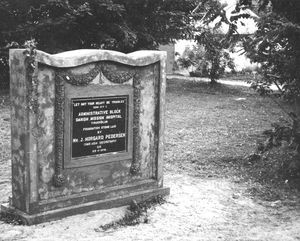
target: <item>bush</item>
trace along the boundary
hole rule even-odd
[[[7,92],[9,89],[9,66],[8,61],[6,57],[0,57],[0,93]]]
[[[216,80],[220,78],[225,72],[225,68],[229,68],[234,71],[234,65],[233,60],[230,56],[228,52],[225,51],[225,49],[221,49],[212,53],[212,52],[207,50],[203,45],[197,45],[190,48],[186,48],[182,56],[177,59],[177,64],[183,68],[187,68],[192,67],[193,70],[190,72],[190,76],[195,77],[210,77],[212,84]]]

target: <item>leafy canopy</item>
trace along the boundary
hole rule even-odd
[[[0,46],[4,46],[14,41],[22,44],[26,40],[33,38],[38,42],[39,49],[53,53],[72,49],[83,48],[107,48],[127,52],[142,48],[151,48],[155,47],[160,43],[167,43],[179,38],[186,38],[191,35],[189,14],[194,9],[196,5],[195,1],[189,0],[79,0],[65,1],[61,0],[9,0],[0,2]]]
[[[217,79],[219,79],[224,72],[226,68],[234,69],[234,64],[232,59],[230,58],[229,51],[235,44],[237,40],[234,40],[234,33],[236,33],[236,20],[232,20],[228,19],[225,9],[226,5],[222,5],[219,1],[203,1],[193,10],[192,14],[195,28],[194,29],[194,38],[198,45],[192,48],[194,49],[187,50],[182,57],[178,59],[181,66],[195,66],[198,72],[200,72],[202,76],[210,77],[211,83],[215,83]],[[227,24],[228,28],[227,32],[224,31],[223,24]]]
[[[261,71],[263,78],[258,81],[260,82],[254,82],[253,86],[261,92],[266,93],[270,92],[270,85],[274,84],[278,86],[283,96],[293,101],[300,96],[300,70],[299,66],[300,60],[300,0],[291,0],[287,1],[281,0],[260,0],[255,6],[260,14],[260,18],[258,21],[258,31],[252,36],[247,36],[244,40],[244,48],[248,57],[253,61],[261,64]],[[254,4],[249,0],[244,2],[244,4]]]
[[[83,48],[95,48],[110,49],[125,52],[129,52],[141,49],[154,49],[160,44],[165,44],[181,38],[190,38],[192,34],[190,14],[197,4],[194,0],[68,0],[0,0],[0,88],[8,88],[9,79],[8,64],[8,48],[21,46],[26,40],[35,39],[38,49],[51,53],[56,53],[69,50]]]

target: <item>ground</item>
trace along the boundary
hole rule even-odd
[[[127,211],[125,207],[101,211],[96,211],[30,227],[10,224],[0,221],[0,240],[125,240],[238,240],[242,241],[255,240],[300,240],[300,211],[299,192],[290,188],[285,187],[286,180],[277,180],[278,190],[273,186],[263,182],[259,182],[257,176],[250,176],[247,170],[251,170],[251,163],[245,168],[241,164],[247,155],[251,154],[255,149],[257,141],[263,138],[262,131],[269,128],[272,121],[280,121],[287,118],[277,105],[268,98],[259,97],[245,87],[226,85],[218,85],[212,88],[209,84],[200,81],[182,80],[177,78],[168,80],[167,95],[165,150],[165,180],[164,185],[171,188],[171,193],[164,204],[153,207],[148,211],[148,222],[132,226],[124,226],[103,231],[101,225],[115,221],[123,217]],[[9,108],[7,102],[3,99],[0,116],[0,179],[0,203],[7,201],[10,194],[9,137]]]

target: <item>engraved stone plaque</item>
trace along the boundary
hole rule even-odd
[[[121,152],[127,151],[128,127],[128,96],[115,96],[107,97],[86,98],[72,98],[72,134],[71,138],[72,142],[72,158],[96,155],[108,153]]]

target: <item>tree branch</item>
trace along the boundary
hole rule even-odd
[[[283,93],[283,91],[278,84],[273,78],[272,81],[276,86],[281,93]],[[273,77],[278,79],[281,77],[279,76],[274,75],[270,74],[267,74],[268,76]]]

